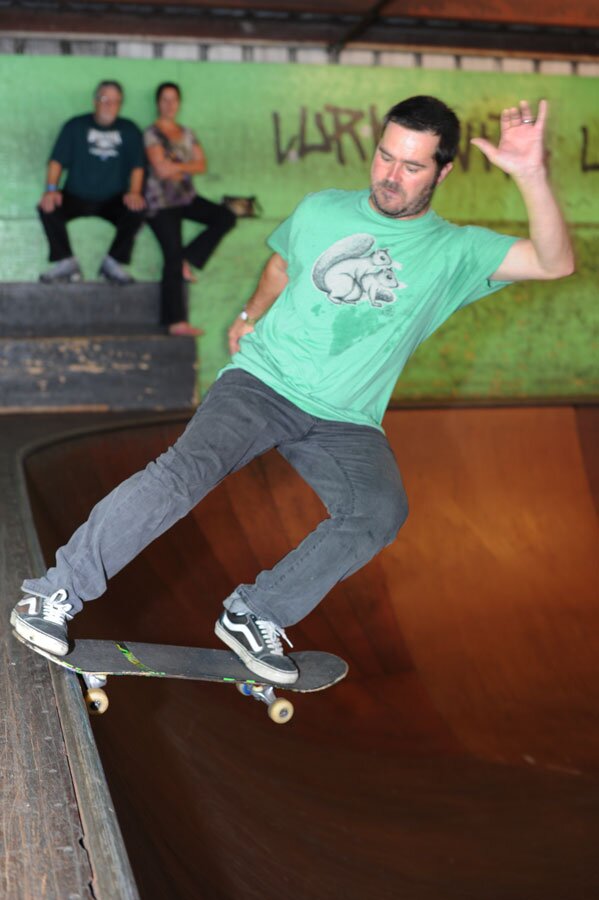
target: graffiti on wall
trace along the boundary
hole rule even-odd
[[[327,104],[312,114],[304,104],[299,109],[295,130],[284,133],[283,116],[279,111],[272,112],[274,140],[274,157],[279,166],[302,159],[311,154],[333,154],[339,165],[346,166],[355,153],[363,163],[370,158],[382,133],[383,119],[374,104],[365,109],[344,107]],[[494,142],[498,141],[500,115],[490,112],[485,119],[467,119],[462,124],[462,137],[455,164],[465,172],[469,171],[474,159],[481,160],[485,171],[489,172],[494,168],[487,158],[470,143],[473,137],[481,137]],[[594,159],[589,126],[581,126],[580,168],[583,173],[599,171],[599,151]]]
[[[313,125],[312,132],[318,134],[319,140],[315,142],[308,138],[309,124],[308,106],[300,106],[297,131],[284,139],[282,133],[282,115],[278,112],[272,112],[274,128],[275,158],[278,165],[303,158],[312,153],[335,154],[339,165],[345,165],[347,161],[347,143],[351,145],[362,161],[366,161],[370,155],[365,146],[375,146],[380,132],[380,119],[374,106],[370,106],[367,111],[326,104],[321,111],[314,112],[312,117]]]
[[[599,151],[595,157],[595,161],[591,161],[592,151],[590,145],[589,129],[586,125],[581,127],[582,137],[581,160],[581,171],[585,173],[593,171],[599,171]]]

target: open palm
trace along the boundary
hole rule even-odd
[[[492,163],[507,173],[516,177],[536,171],[544,165],[544,131],[548,105],[545,100],[540,100],[538,114],[536,121],[527,101],[521,101],[518,107],[503,109],[501,116],[501,132],[499,144],[495,146],[489,141],[482,138],[475,138],[470,142],[478,147]]]

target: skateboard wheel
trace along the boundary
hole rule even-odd
[[[272,721],[278,724],[284,724],[290,721],[294,712],[293,704],[288,700],[280,698],[271,703],[268,708],[268,714]]]
[[[237,690],[244,696],[252,696],[252,686],[245,683],[236,683]]]
[[[98,715],[102,714],[107,710],[109,703],[108,697],[105,692],[105,691],[99,688],[92,688],[87,691],[85,695],[85,700],[88,710],[91,715]]]

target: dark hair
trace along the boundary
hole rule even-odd
[[[412,130],[428,132],[439,136],[440,140],[434,155],[439,171],[445,165],[453,160],[458,150],[460,135],[460,122],[454,111],[441,101],[431,96],[422,95],[409,98],[395,105],[389,110],[384,119],[384,126],[391,122]]]
[[[175,90],[180,101],[181,98],[181,92],[180,88],[176,83],[170,82],[164,82],[159,84],[155,92],[155,102],[158,102],[162,93],[166,89],[171,89]]]
[[[124,96],[124,91],[122,85],[118,81],[114,80],[102,80],[95,89],[94,94],[94,100],[97,100],[102,90],[107,87],[111,87],[117,90],[120,94],[122,99]]]

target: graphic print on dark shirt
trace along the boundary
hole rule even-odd
[[[90,154],[96,156],[102,160],[117,157],[119,153],[119,149],[122,144],[122,138],[119,130],[114,130],[110,131],[100,130],[92,127],[88,129],[87,135],[88,149]]]

